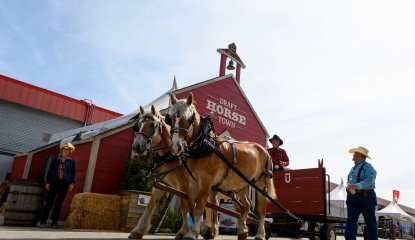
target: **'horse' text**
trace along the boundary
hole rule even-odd
[[[218,119],[219,123],[226,125],[230,127],[235,128],[235,124],[238,123],[243,124],[241,125],[246,125],[246,117],[236,112],[237,106],[236,104],[232,103],[226,99],[220,98],[218,103],[213,101],[209,99],[207,99],[207,104],[206,109],[207,109],[218,114]]]

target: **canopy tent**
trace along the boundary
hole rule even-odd
[[[333,216],[342,217],[347,217],[346,199],[347,195],[346,189],[344,185],[343,179],[342,178],[340,184],[336,185],[338,186],[330,192],[330,204],[327,206],[329,207],[328,211],[329,215]]]
[[[392,219],[405,221],[414,222],[415,220],[415,218],[412,216],[403,211],[395,201],[393,200],[388,206],[383,209],[379,211],[378,210],[376,214],[379,218],[379,216],[383,216],[383,217]]]
[[[345,201],[347,196],[346,187],[345,189],[344,183],[342,178],[340,184],[336,185],[338,186],[330,192],[330,199],[333,200],[341,200]]]

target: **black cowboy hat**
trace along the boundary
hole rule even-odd
[[[269,139],[269,140],[271,144],[273,139],[278,139],[280,143],[280,145],[283,145],[283,141],[278,135],[274,134],[272,138]]]

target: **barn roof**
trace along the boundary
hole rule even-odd
[[[69,130],[62,132],[52,134],[48,144],[53,143],[58,141],[63,142],[69,142],[84,139],[95,136],[105,131],[119,127],[128,124],[132,118],[136,116],[140,111],[137,109],[126,115],[113,119],[99,123],[79,128]],[[169,107],[169,94],[177,88],[175,79],[172,88],[170,89],[159,97],[144,106],[144,109],[149,110],[153,104],[157,109],[165,109]]]
[[[79,100],[39,87],[11,78],[0,74],[0,99],[37,109],[50,113],[83,122],[93,123],[92,124],[108,120],[123,115],[107,109],[93,105],[90,100],[85,99],[83,100]]]

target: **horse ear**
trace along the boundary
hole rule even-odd
[[[174,93],[170,93],[170,99],[172,104],[174,105],[178,100],[177,99],[173,94]]]
[[[193,101],[193,95],[191,91],[189,95],[187,98],[187,104],[188,106],[192,105]]]
[[[141,114],[144,114],[145,112],[144,108],[140,105],[140,110]]]
[[[151,110],[151,111],[153,115],[157,115],[157,112],[154,105],[152,105]]]

